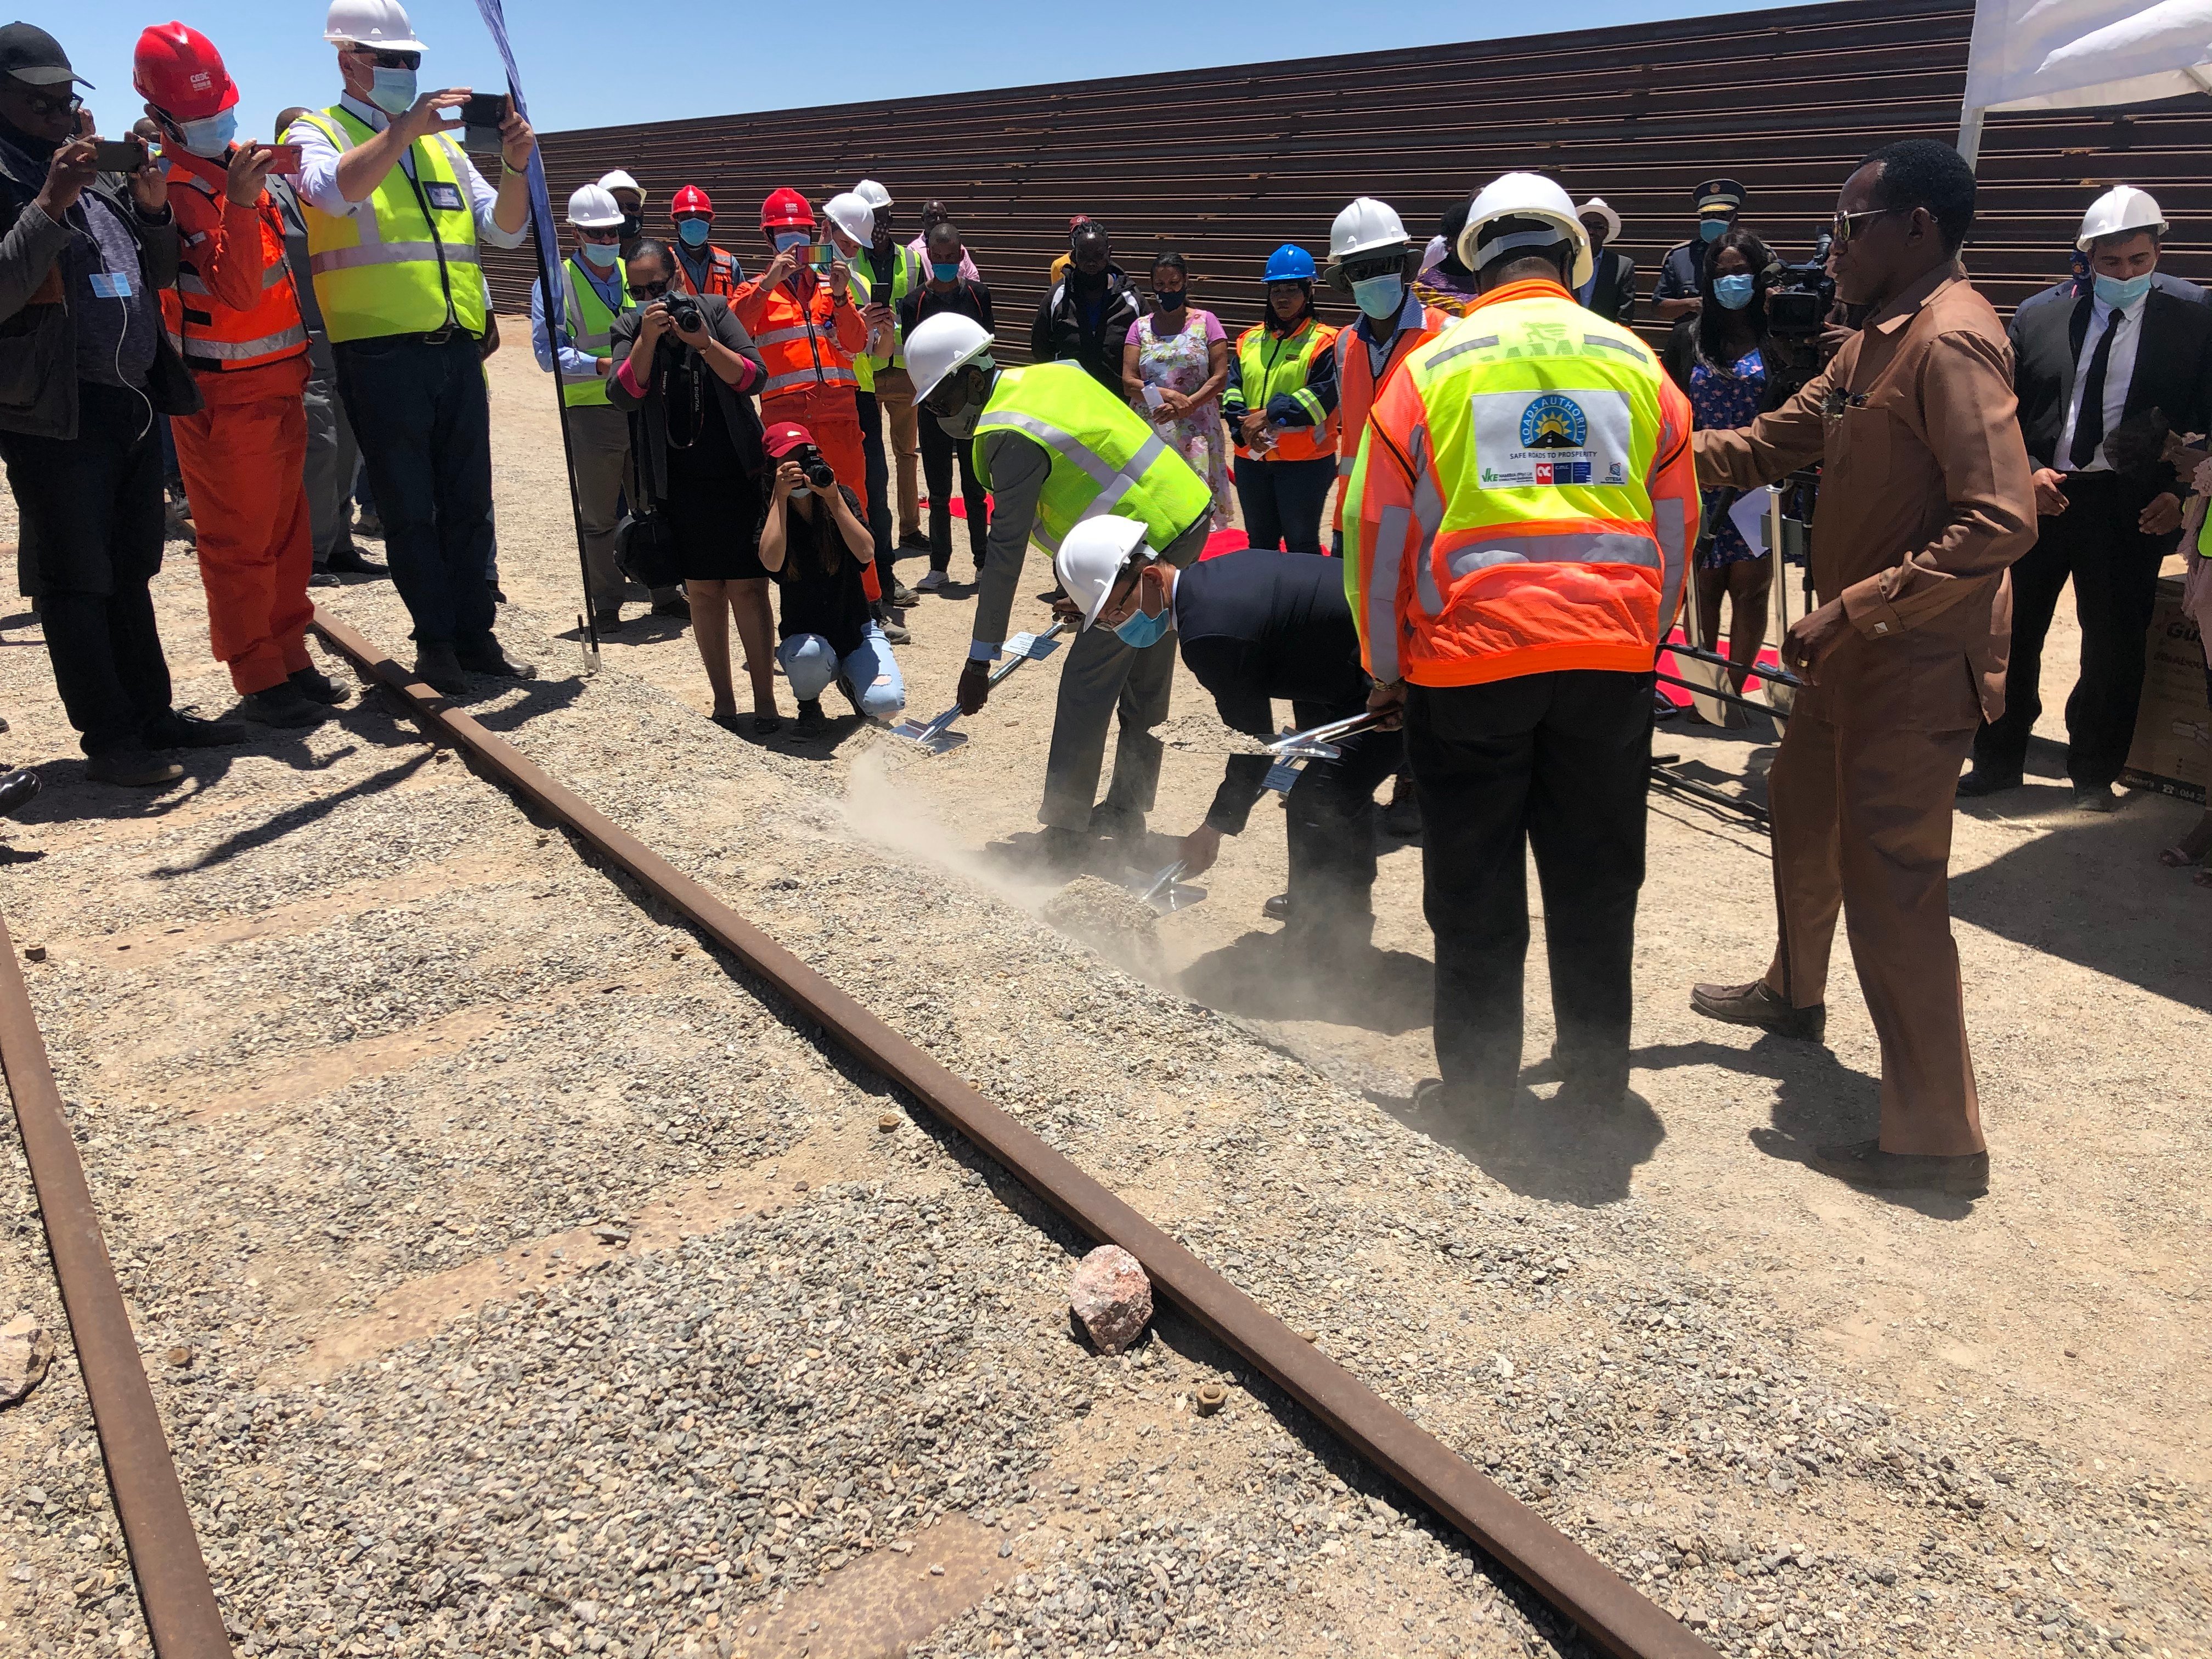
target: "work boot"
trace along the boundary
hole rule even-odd
[[[829,731],[829,721],[818,698],[801,700],[799,703],[797,719],[793,733],[796,739],[805,741],[824,735]]]
[[[1823,1041],[1825,1028],[1825,1004],[1802,1008],[1794,1007],[1760,981],[1746,985],[1729,986],[1700,982],[1692,988],[1692,1002],[1694,1011],[1717,1020],[1761,1028],[1778,1035],[1817,1042]]]
[[[1392,794],[1382,812],[1382,824],[1386,833],[1401,839],[1409,839],[1421,834],[1422,822],[1419,800],[1409,777],[1401,773],[1394,781]]]
[[[2116,793],[2109,784],[2075,787],[2073,792],[2073,805],[2077,811],[2108,815],[2114,811],[2119,803]]]
[[[332,707],[345,704],[352,696],[351,688],[337,682],[312,666],[292,672],[288,678],[289,683],[304,696],[316,702]]]
[[[2022,771],[2016,769],[2007,770],[1977,763],[1957,781],[1956,794],[1962,798],[1978,798],[2021,787],[2024,781]]]
[[[1064,879],[1080,872],[1089,862],[1096,842],[1089,830],[1053,826],[1043,828],[1034,848],[1035,860],[1053,874]]]
[[[888,586],[885,597],[888,605],[899,608],[911,608],[919,604],[919,596],[915,589],[893,576]]]
[[[527,664],[518,664],[506,658],[495,638],[487,635],[482,645],[464,649],[456,647],[456,658],[459,666],[467,672],[489,677],[520,680],[535,679],[537,673],[536,666]]]
[[[1102,804],[1093,809],[1089,820],[1091,834],[1106,837],[1124,852],[1133,854],[1142,851],[1146,836],[1146,821],[1145,813],[1132,809]]]
[[[416,680],[426,684],[446,697],[457,698],[468,696],[470,688],[453,647],[447,643],[418,643],[413,674]]]
[[[623,616],[621,606],[617,605],[592,612],[592,621],[593,630],[597,636],[604,638],[619,634],[623,626]]]
[[[142,734],[149,749],[207,748],[244,744],[255,740],[248,727],[236,720],[207,720],[169,710],[150,720]]]
[[[911,644],[913,637],[909,629],[891,615],[888,605],[879,610],[878,624],[887,642],[895,645]]]
[[[674,597],[655,602],[652,606],[651,615],[690,620],[690,610],[688,599],[679,594]]]
[[[133,749],[106,752],[87,757],[86,777],[91,782],[131,787],[166,787],[182,778],[184,768],[143,750]]]
[[[1881,1150],[1877,1139],[1818,1147],[1808,1162],[1812,1168],[1855,1185],[1886,1190],[1927,1190],[1969,1199],[1985,1196],[1989,1188],[1989,1159],[1987,1151],[1960,1155],[1899,1154]]]
[[[319,725],[330,717],[329,705],[308,697],[287,680],[269,688],[245,695],[238,708],[241,718],[258,724],[279,727],[299,728]]]
[[[911,550],[927,553],[931,547],[927,534],[919,529],[902,531],[896,544],[898,550]]]
[[[337,576],[325,568],[318,566],[313,568],[307,584],[310,587],[336,587],[343,586]]]
[[[39,775],[29,768],[12,769],[0,776],[0,817],[11,817],[40,792],[42,781]]]
[[[351,542],[348,541],[334,550],[325,563],[325,568],[336,574],[357,575],[372,578],[389,578],[388,566],[367,559]]]

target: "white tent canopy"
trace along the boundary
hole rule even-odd
[[[2212,0],[1978,0],[1972,31],[1959,148],[1971,163],[1977,156],[1985,111],[2069,107],[2135,102],[2212,90]]]

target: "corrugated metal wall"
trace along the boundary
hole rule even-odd
[[[1071,214],[1085,211],[1109,225],[1119,261],[1136,277],[1157,250],[1175,247],[1192,260],[1194,296],[1234,331],[1257,319],[1260,267],[1274,245],[1296,240],[1322,258],[1331,218],[1354,195],[1383,197],[1425,237],[1445,207],[1502,171],[1528,167],[1555,174],[1577,198],[1601,193],[1620,212],[1646,295],[1663,251],[1688,233],[1692,186],[1714,173],[1740,177],[1751,192],[1747,220],[1789,258],[1802,258],[1853,163],[1877,144],[1907,136],[1955,138],[1972,11],[1956,0],[1846,0],[1844,3],[1491,42],[545,135],[544,149],[554,198],[619,165],[649,188],[648,226],[665,235],[669,196],[687,182],[714,195],[721,241],[756,269],[764,259],[756,214],[768,191],[788,184],[819,204],[865,175],[882,180],[897,197],[899,234],[910,237],[926,198],[948,202],[994,295],[1003,338],[1021,349]],[[1986,291],[2004,307],[2063,275],[2081,208],[2107,181],[2127,180],[2154,191],[2176,228],[2166,268],[2212,282],[2212,98],[2193,97],[2133,109],[1992,118],[1984,144],[1979,228],[1966,257]],[[502,310],[525,305],[531,271],[526,255],[495,255],[489,269]],[[1324,302],[1324,314],[1345,321],[1349,307]]]

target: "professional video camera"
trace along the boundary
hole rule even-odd
[[[1772,356],[1778,360],[1783,397],[1792,396],[1817,374],[1821,365],[1820,338],[1835,302],[1835,284],[1826,268],[1832,239],[1825,229],[1815,239],[1813,258],[1797,264],[1778,261],[1769,268],[1765,304]]]

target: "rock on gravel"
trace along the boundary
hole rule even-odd
[[[52,1336],[31,1314],[21,1314],[0,1328],[0,1406],[13,1405],[25,1398],[42,1381],[56,1351]]]
[[[1071,1300],[1072,1310],[1099,1350],[1108,1355],[1120,1353],[1138,1340],[1151,1320],[1153,1305],[1149,1279],[1135,1257],[1121,1247],[1109,1244],[1094,1249],[1078,1264],[1072,1279]]]

